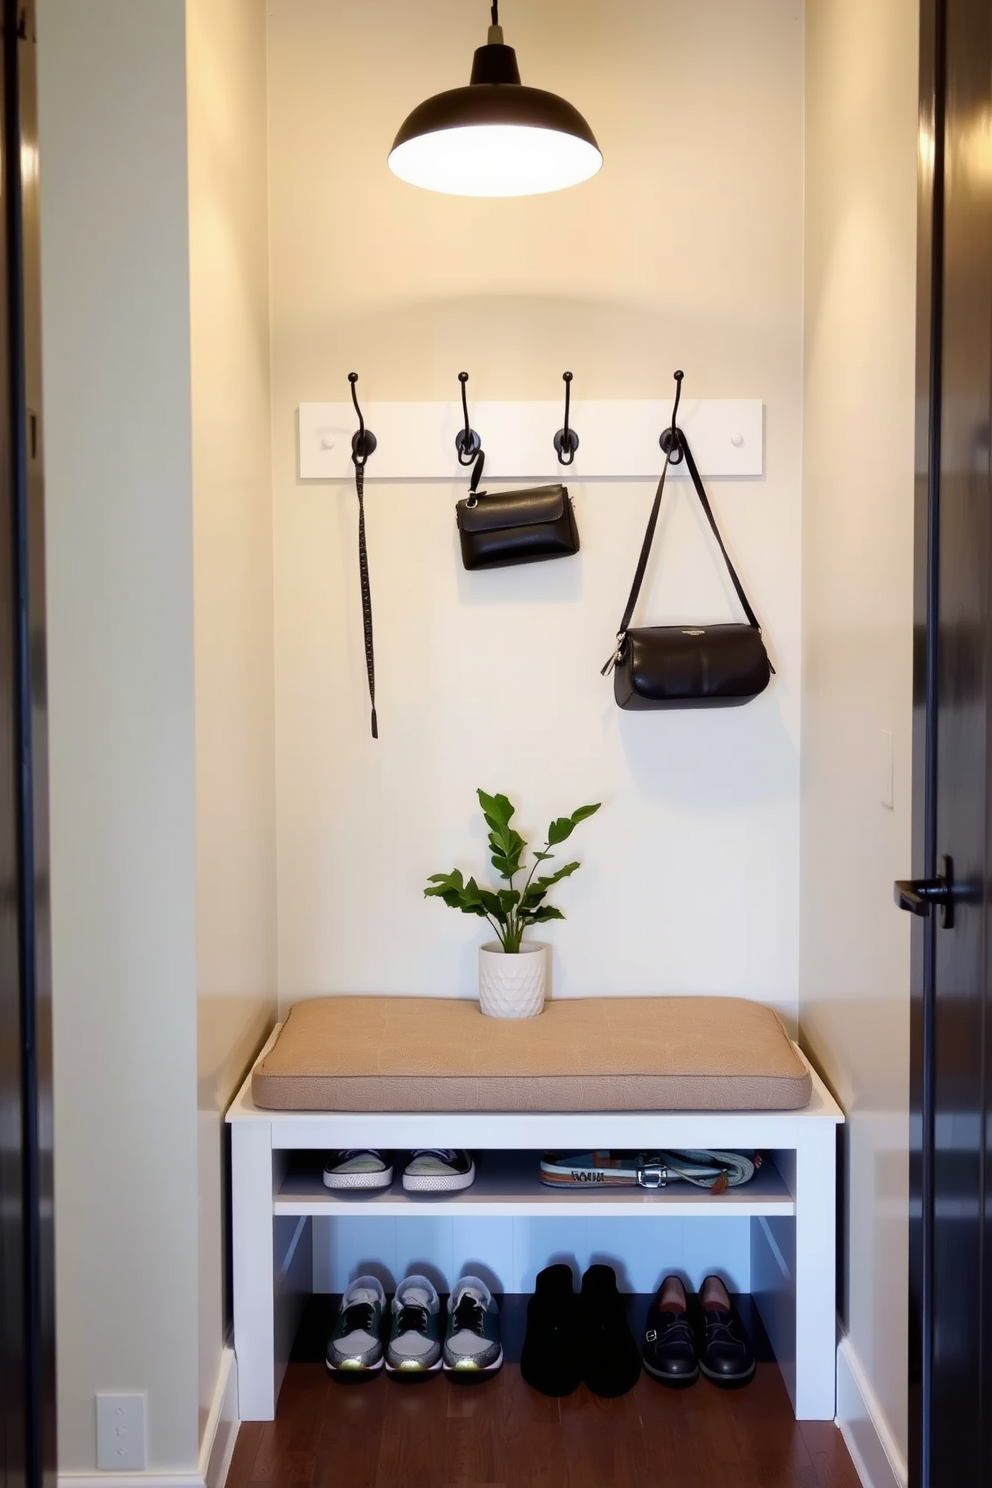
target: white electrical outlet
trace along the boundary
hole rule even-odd
[[[100,1394],[96,1395],[97,1425],[97,1469],[103,1471],[110,1470],[143,1471],[146,1466],[145,1418],[146,1398],[144,1393],[118,1395]]]

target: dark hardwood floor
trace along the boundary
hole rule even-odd
[[[733,1488],[859,1488],[859,1481],[839,1432],[832,1423],[796,1423],[780,1372],[762,1348],[755,1381],[742,1391],[721,1391],[702,1379],[687,1391],[668,1391],[643,1374],[634,1390],[618,1400],[600,1400],[584,1388],[559,1401],[537,1394],[522,1381],[517,1363],[508,1361],[497,1378],[477,1385],[458,1385],[442,1377],[409,1386],[381,1376],[368,1383],[347,1386],[328,1378],[317,1344],[326,1318],[319,1312],[306,1324],[281,1392],[276,1421],[242,1425],[228,1479],[228,1488],[456,1488]],[[512,1317],[504,1328],[508,1359],[519,1357]]]

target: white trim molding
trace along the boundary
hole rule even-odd
[[[864,1488],[907,1488],[908,1478],[907,1466],[879,1402],[867,1378],[848,1336],[844,1335],[837,1346],[837,1422]]]
[[[238,1377],[236,1356],[232,1347],[227,1346],[223,1349],[213,1400],[201,1443],[199,1466],[199,1474],[206,1488],[224,1488],[234,1449],[240,1424],[238,1413]]]
[[[238,1393],[236,1357],[232,1348],[224,1347],[217,1382],[201,1445],[198,1471],[186,1473],[160,1473],[152,1471],[137,1473],[60,1473],[57,1478],[57,1488],[224,1488],[232,1457],[240,1423],[237,1412]]]
[[[204,1479],[197,1473],[165,1473],[147,1472],[137,1473],[115,1472],[87,1474],[69,1472],[57,1474],[57,1488],[205,1488]]]

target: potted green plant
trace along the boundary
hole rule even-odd
[[[536,924],[565,918],[561,911],[545,902],[549,889],[578,870],[580,864],[572,861],[549,873],[536,876],[541,865],[555,857],[553,849],[569,838],[577,824],[597,812],[601,803],[583,806],[550,824],[544,849],[535,852],[529,872],[520,863],[528,844],[510,824],[516,810],[506,795],[489,795],[480,789],[477,794],[489,832],[488,840],[493,868],[507,886],[494,891],[479,886],[472,876],[466,882],[460,870],[430,875],[424,897],[440,897],[448,907],[488,920],[498,939],[480,947],[480,1010],[487,1015],[499,1017],[529,1017],[542,1012],[547,980],[548,945],[523,939],[528,928]],[[515,887],[516,876],[526,872],[521,888]]]

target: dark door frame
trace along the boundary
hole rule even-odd
[[[16,1007],[20,1132],[17,1241],[2,1255],[22,1304],[16,1332],[17,1358],[4,1360],[5,1372],[14,1371],[23,1421],[7,1418],[2,1465],[6,1481],[34,1488],[55,1482],[54,1261],[52,1202],[50,995],[47,786],[47,707],[45,690],[43,465],[41,455],[40,277],[37,184],[36,35],[34,0],[1,0],[0,25],[3,52],[2,133],[4,267],[6,395],[0,463],[0,498],[10,560],[4,587],[8,608],[11,717],[0,722],[11,731],[13,825],[16,842],[16,870],[0,889],[16,918],[17,968]]]
[[[962,680],[952,672],[965,643],[960,634],[943,644],[941,626],[954,607],[940,604],[941,540],[946,540],[960,503],[960,451],[954,447],[954,423],[948,424],[948,445],[942,449],[942,427],[955,410],[943,407],[944,360],[957,367],[961,311],[959,289],[974,291],[948,278],[947,223],[960,235],[960,215],[945,190],[948,130],[956,152],[968,96],[964,80],[964,105],[954,99],[970,44],[988,46],[988,15],[957,0],[921,0],[920,21],[916,477],[914,522],[913,875],[934,882],[940,874],[938,853],[955,847],[938,839],[938,826],[947,835],[946,800],[938,815],[938,768],[944,770],[943,790],[966,791],[972,784],[985,800],[992,777],[992,758],[975,756],[960,776],[951,738],[946,760],[939,759],[938,740],[947,741],[946,728],[937,729],[942,690],[960,736]],[[987,1402],[992,1281],[988,1184],[990,1052],[987,928],[982,931],[977,1026],[967,1032],[985,1045],[970,1055],[964,1077],[947,1033],[945,997],[958,998],[972,986],[946,985],[948,961],[937,915],[913,920],[911,972],[908,1460],[910,1488],[950,1481],[947,1432],[954,1424],[934,1412],[949,1409],[947,1368],[956,1347],[969,1347],[953,1317],[937,1333],[938,1298],[947,1300],[948,1224],[975,1226],[977,1294],[969,1297],[978,1355],[961,1364]],[[955,1078],[972,1082],[963,1096],[965,1115],[978,1117],[975,1153],[942,1134],[936,1122],[947,1105],[947,1087]],[[988,670],[992,644],[987,597],[984,612],[976,609],[962,624],[972,624],[972,665],[983,669],[984,705],[988,711]],[[965,912],[988,914],[989,823],[983,821],[985,867],[959,890]],[[986,1410],[979,1409],[975,1472],[987,1475],[992,1439]],[[961,1156],[970,1164],[944,1220],[939,1206],[947,1200],[948,1159]],[[980,787],[967,774],[985,768]],[[981,443],[988,461],[988,422]],[[986,574],[992,569],[992,553],[985,552]],[[979,296],[976,325],[983,324]]]
[[[914,512],[914,640],[912,869],[914,877],[932,879],[937,873],[936,761],[937,705],[936,691],[938,630],[938,553],[943,265],[944,151],[946,0],[920,0],[919,138],[933,145],[920,150],[918,174],[917,337],[917,451]],[[913,919],[911,963],[908,1468],[911,1488],[929,1488],[929,1422],[933,1353],[932,1291],[933,1279],[934,1097],[933,1065],[934,1025],[935,917]]]

